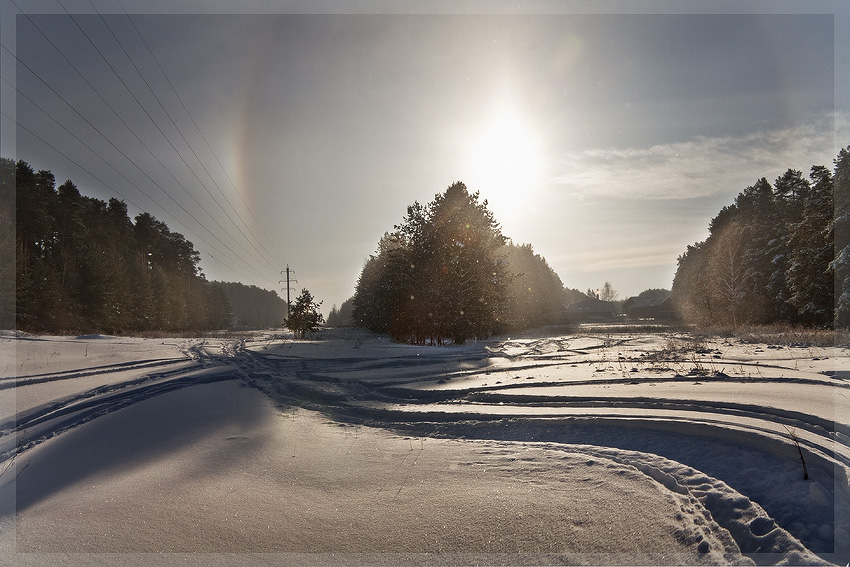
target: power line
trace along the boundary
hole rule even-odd
[[[19,63],[20,63],[31,73],[49,89],[55,94],[74,112],[88,124],[106,141],[114,148],[129,162],[134,166],[155,185],[158,187],[178,205],[185,212],[200,226],[204,228],[200,221],[196,218],[178,202],[171,197],[164,189],[143,170],[124,152],[119,148],[107,137],[93,124],[75,108],[59,93],[51,86],[47,83],[33,70],[24,62],[21,60],[4,45],[1,47],[14,56]],[[128,179],[122,173],[122,177],[128,180],[128,182],[141,191],[145,196],[162,209],[167,212],[167,209],[163,206],[140,187]],[[262,274],[253,269],[249,264],[245,263],[245,266],[249,269],[254,271],[258,275],[262,278]],[[59,125],[58,121],[43,110],[40,106],[36,105],[43,112],[47,115]],[[236,254],[229,247],[218,239],[220,243],[233,253]],[[205,242],[207,241],[200,238],[200,236],[193,232],[198,238]],[[178,222],[181,222],[171,215],[168,215]],[[217,238],[214,234],[207,230],[213,237]],[[21,92],[16,86],[15,87],[16,92]],[[92,150],[95,155],[99,155],[93,150]],[[44,142],[43,138],[38,138]],[[55,149],[52,145],[49,146]],[[10,84],[8,80],[5,81]],[[28,132],[32,132],[31,131],[27,129]],[[28,100],[32,101],[27,97]],[[88,171],[84,169],[84,171]]]
[[[72,163],[87,173],[95,179],[111,190],[121,198],[140,210],[145,210],[118,191],[110,187],[106,182],[83,166],[66,154],[37,134],[19,122],[13,117],[9,115],[4,111],[0,110],[0,114],[13,121],[19,127],[58,153]],[[7,79],[2,78],[2,80],[11,85]]]
[[[40,77],[40,75],[4,45],[5,50],[14,56],[16,60],[52,92],[57,96],[74,112],[88,124],[115,149],[158,188],[177,206],[225,248],[242,261],[248,269],[258,274],[261,278],[265,279],[261,274],[239,257],[237,253],[204,225],[191,213],[123,151],[83,115],[55,89]],[[41,34],[109,109],[136,139],[172,178],[185,190],[183,186],[156,156],[132,128],[103,97],[98,90],[79,70],[32,19],[27,14],[22,12],[34,28]],[[207,211],[193,198],[198,205],[209,215]],[[19,9],[14,0],[9,0]],[[148,196],[154,203],[160,203]]]
[[[207,138],[199,127],[174,86],[147,42],[130,15],[123,6],[120,0],[118,0],[118,4],[124,12],[129,22],[141,40],[156,65],[198,133],[204,141],[209,151],[230,183],[235,192],[261,232],[280,258],[281,253],[275,246],[273,241],[265,232],[261,224],[237,189],[235,184],[213,149]],[[245,221],[204,166],[204,168],[228,204],[249,231],[256,241],[270,257],[274,257],[250,228],[249,224]]]
[[[0,45],[4,49],[9,53],[25,68],[36,78],[58,97],[75,113],[97,132],[100,136],[116,150],[130,163],[170,198],[191,218],[200,226],[204,228],[200,221],[196,218],[178,202],[171,197],[164,189],[143,170],[122,150],[115,145],[99,128],[93,124],[72,105],[59,93],[14,53],[4,45]],[[17,124],[56,151],[60,153],[64,157],[103,183],[108,187],[110,186],[105,183],[85,168],[81,166],[75,161],[33,132],[19,123],[16,119],[12,119]],[[119,172],[128,182],[138,189],[150,200],[157,205],[168,214],[167,209],[135,183]],[[36,104],[28,97],[24,95],[27,99],[54,121],[68,131],[68,129],[61,125],[58,121]],[[187,227],[186,228],[190,231],[199,239],[215,249],[219,252],[221,252],[196,233]],[[243,260],[242,261],[249,270],[253,271],[261,278],[265,279],[261,274]],[[236,253],[231,249],[207,229],[207,231],[232,253]],[[24,94],[16,86],[12,85],[18,93]],[[100,155],[85,144],[95,155]],[[175,221],[180,222],[178,219],[169,214]],[[2,79],[11,85],[10,81]],[[116,171],[114,167],[110,166]],[[76,139],[80,139],[75,136]]]
[[[295,282],[299,280],[290,280],[290,273],[294,274],[296,272],[294,270],[290,270],[288,263],[285,270],[286,276],[286,287],[285,289],[287,297],[286,302],[286,313],[287,319],[289,318],[290,300],[290,291],[294,291],[294,288],[290,287],[290,281]],[[283,274],[284,270],[279,273]],[[283,283],[282,279],[279,283]]]
[[[0,111],[2,115],[11,120],[19,127],[72,163],[124,200],[140,210],[144,212],[144,208],[135,203],[102,179],[58,148],[3,111]],[[203,252],[213,259],[249,280],[259,283],[258,281],[242,273],[237,269],[218,258],[206,250],[198,247],[199,251]],[[198,240],[211,247],[221,254],[221,251],[187,227],[187,230],[193,234]],[[146,192],[139,187],[114,168],[112,169],[118,173],[150,199]],[[63,125],[56,123],[61,127],[67,131],[79,141],[84,144],[79,138],[69,131]],[[177,222],[180,221],[164,211],[167,215]],[[10,84],[5,78],[3,80]],[[86,145],[87,149],[92,149]],[[262,279],[262,274],[258,274]]]
[[[134,69],[171,123],[208,177],[216,187],[230,208],[231,212],[235,213],[255,239],[258,244],[262,245],[235,209],[229,202],[220,187],[181,130],[148,81],[106,20],[97,10],[90,0],[90,3],[102,22],[122,51]],[[223,206],[193,170],[172,143],[171,146],[181,158],[207,193],[213,200],[249,245],[262,257],[262,252],[253,245],[248,237],[239,225],[234,221],[232,216]],[[275,262],[273,258],[265,251],[271,262]]]
[[[124,80],[87,33],[82,27],[73,15],[69,13],[60,0],[56,0],[83,35],[117,78],[127,92],[136,103],[170,146],[199,183],[213,199],[218,205],[217,201],[209,190],[203,183],[182,155],[152,116],[129,87]],[[230,236],[228,232],[219,222],[191,193],[180,181],[153,153],[145,144],[143,144],[148,151],[171,177],[185,192],[196,205],[201,208],[218,227],[226,234]],[[238,239],[233,238],[234,242],[242,248],[246,253],[250,253],[241,243]],[[269,269],[275,269],[261,254],[259,258],[262,262],[266,262]],[[142,77],[143,80],[147,86],[147,81]],[[227,214],[222,207],[222,211]]]
[[[56,147],[9,115],[4,111],[0,110],[0,114],[13,121],[19,127],[37,139],[88,174],[120,197],[141,210],[145,210],[129,199],[88,169]],[[200,248],[198,249],[206,254],[212,259],[232,269],[234,268],[228,265],[207,251]],[[247,279],[256,283],[260,283],[249,276],[241,275]],[[201,241],[211,246],[209,243],[196,234]],[[3,80],[10,84],[5,78]],[[137,185],[136,188],[142,190]],[[233,269],[238,273],[238,270]]]

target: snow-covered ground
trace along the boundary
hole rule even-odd
[[[355,330],[325,330],[316,341],[294,341],[282,334],[254,333],[223,338],[165,339],[0,335],[0,501],[2,520],[0,560],[15,565],[60,561],[72,564],[521,564],[849,564],[850,555],[850,360],[847,350],[799,345],[761,345],[669,334],[598,334],[503,338],[444,348],[399,345]]]

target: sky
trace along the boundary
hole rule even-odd
[[[360,270],[383,234],[399,223],[411,203],[427,203],[457,180],[487,200],[504,234],[518,244],[531,243],[569,287],[585,291],[610,282],[623,299],[649,288],[670,288],[678,257],[688,245],[706,238],[709,219],[762,176],[772,182],[790,167],[808,174],[812,165],[831,165],[840,148],[850,144],[850,4],[841,1],[659,2],[530,2],[518,8],[514,3],[375,1],[350,2],[2,0],[2,154],[54,172],[58,184],[70,178],[85,196],[124,199],[132,217],[145,210],[194,243],[206,278],[255,285],[285,295],[282,271],[291,267],[294,295],[306,287],[327,311],[352,296]]]

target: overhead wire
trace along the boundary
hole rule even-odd
[[[247,234],[233,219],[232,212],[236,215],[254,239],[265,251],[267,258],[271,262],[276,261],[262,245],[238,212],[227,199],[221,188],[180,128],[151,85],[124,46],[121,41],[107,21],[90,0],[90,3],[104,25],[120,48],[155,100],[194,157],[230,208],[227,212],[219,200],[200,179],[196,173],[195,176],[203,188],[242,236],[261,257],[263,253],[252,244]],[[175,150],[182,159],[182,155],[175,147]],[[184,163],[192,170],[184,158]]]
[[[140,100],[99,48],[73,15],[69,13],[60,0],[57,1],[75,25],[117,78],[127,92],[170,146],[174,152],[192,174],[198,182],[213,199],[227,216],[227,214],[183,156]],[[247,253],[252,254],[249,250],[243,246],[239,239],[233,238],[220,222],[207,210],[201,202],[196,199],[189,190],[155,155],[145,144],[145,147],[163,168],[179,186],[183,189],[186,194],[222,231],[233,239],[235,243]],[[271,270],[276,270],[260,253],[259,259],[267,265]],[[147,82],[142,76],[142,80],[147,84]],[[112,34],[111,29],[107,28]],[[258,259],[255,255],[254,260]],[[255,251],[257,247],[253,247]]]
[[[15,118],[11,116],[4,111],[0,110],[0,114],[13,121],[16,125],[53,150],[109,189],[120,197],[121,199],[142,210],[142,208],[99,177],[87,168],[33,131],[22,124]],[[217,262],[233,270],[233,268],[209,252],[198,247],[198,249]],[[240,274],[246,279],[255,283],[260,283],[250,277]],[[201,238],[202,242],[208,243]]]
[[[96,131],[116,150],[123,156],[152,183],[157,187],[176,205],[194,221],[240,261],[250,270],[256,273],[264,280],[272,281],[272,279],[262,275],[252,266],[247,263],[229,246],[225,243],[184,206],[178,201],[122,150],[86,118],[55,89],[46,82],[35,71],[8,48],[3,46],[8,52],[43,84],[61,99],[79,116]],[[80,77],[125,127],[159,164],[174,178],[172,174],[126,121],[79,70],[32,19],[16,4],[14,0],[10,0],[27,19],[30,23],[48,42]],[[153,202],[159,204],[156,200],[151,198]]]
[[[42,107],[4,77],[0,77],[5,82],[13,88],[31,104],[37,108],[67,133],[90,151],[95,156],[129,183],[155,204],[159,205],[145,190],[130,179],[106,160],[82,139],[60,122]],[[118,190],[62,151],[16,119],[3,112],[6,117],[12,120],[15,124],[85,172],[122,199],[143,212],[144,207],[140,206]],[[198,246],[199,251],[203,252],[213,259],[249,280],[260,283],[251,277],[241,272],[236,268],[204,249]],[[205,239],[190,229],[188,229],[196,240],[215,250],[219,254],[226,255]],[[181,222],[164,209],[164,213],[174,221]],[[5,50],[10,51],[6,47],[2,46]]]
[[[43,84],[61,100],[78,116],[83,120],[108,143],[117,151],[143,175],[168,196],[170,196],[158,183],[133,160],[111,140],[96,126],[84,116],[69,102],[49,84],[25,62],[20,59],[17,55],[4,45],[0,45],[4,49],[14,57],[18,63],[22,65],[26,69],[37,79]],[[136,187],[149,199],[158,206],[176,221],[185,226],[188,231],[190,231],[200,240],[215,248],[199,235],[169,213],[167,208],[162,206],[160,203],[135,183],[130,182]],[[202,223],[190,212],[178,202],[172,198],[173,201],[191,218],[200,226],[204,228]],[[254,272],[262,279],[267,279],[249,264],[243,260],[237,255],[237,259],[241,260],[247,269]],[[236,253],[219,239],[219,242],[232,253]],[[15,87],[16,92],[21,92],[16,86]],[[55,146],[49,145],[52,149],[56,150]],[[80,166],[75,161],[71,160],[74,164]],[[8,84],[12,84],[8,80],[4,79]],[[36,136],[40,140],[44,141],[43,138]],[[214,234],[207,230],[214,238]],[[241,270],[234,270],[239,274]],[[32,133],[30,130],[25,128],[27,131]],[[16,120],[15,123],[20,125]],[[92,150],[97,156],[98,154]],[[40,107],[39,109],[45,112]],[[62,153],[63,157],[66,154]],[[122,177],[127,177],[122,174]],[[87,173],[89,172],[84,169]]]
[[[222,172],[228,180],[234,191],[253,220],[279,258],[282,256],[280,252],[276,247],[273,241],[264,230],[262,225],[256,217],[250,207],[245,201],[229,174],[216,153],[198,125],[179,93],[171,81],[148,43],[138,28],[130,15],[126,10],[120,0],[117,1],[123,11],[129,22],[147,50],[163,77],[195,128],[197,132],[204,141],[208,150],[215,160]],[[207,167],[203,167],[213,181],[217,188],[233,211],[248,230],[257,242],[270,257],[275,258],[256,235],[252,231],[249,224],[244,220],[238,210],[230,201],[227,196],[206,168]],[[191,145],[187,143],[191,150]],[[199,162],[203,162],[198,158]],[[116,41],[121,41],[116,38]]]

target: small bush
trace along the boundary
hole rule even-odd
[[[728,338],[736,338],[745,344],[761,344],[791,346],[818,346],[822,347],[837,346],[850,347],[850,330],[846,329],[835,330],[823,328],[796,326],[784,323],[777,323],[770,325],[762,325],[740,326],[736,328],[721,326],[694,328],[689,329],[692,336],[707,338],[713,337]]]

